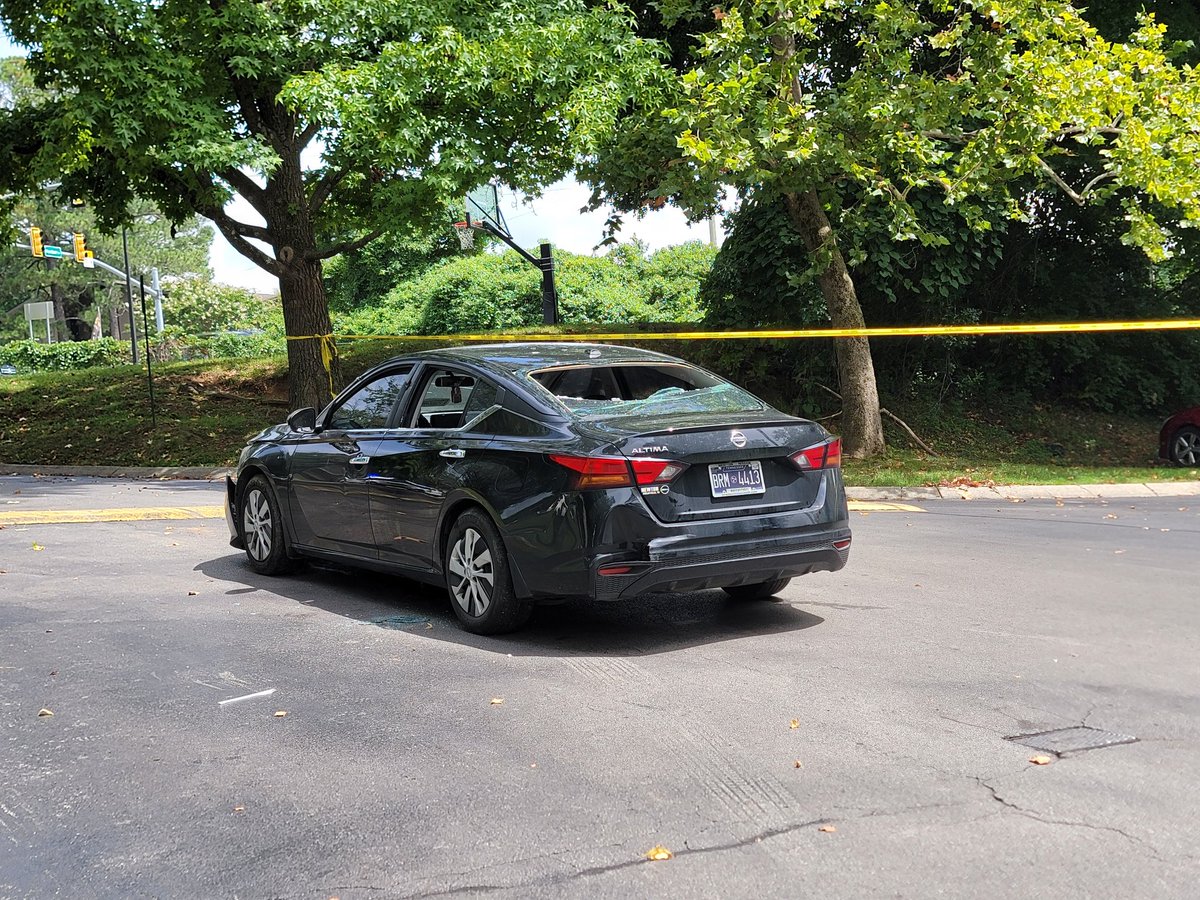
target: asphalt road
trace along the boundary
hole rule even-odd
[[[1200,889],[1200,498],[1113,501],[925,502],[918,511],[854,513],[855,544],[847,570],[796,580],[779,601],[734,605],[716,591],[600,607],[572,603],[540,610],[525,633],[499,640],[465,635],[449,616],[444,596],[399,579],[318,569],[280,580],[255,576],[229,546],[222,519],[14,525],[14,512],[161,507],[183,514],[221,502],[216,485],[0,478],[0,897],[221,897],[372,898],[485,894],[507,897],[1196,897]],[[1135,737],[1137,742],[1031,762],[1039,752],[1005,737],[1083,725]],[[658,844],[675,853],[669,861],[644,858]],[[220,704],[272,688],[274,694]]]

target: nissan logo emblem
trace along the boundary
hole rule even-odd
[[[734,430],[730,436],[731,442],[739,449],[744,448],[747,442],[745,435],[742,432]]]

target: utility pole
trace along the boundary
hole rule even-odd
[[[132,298],[131,280],[127,234],[127,228],[123,226],[122,231],[125,277],[125,283],[132,355],[132,361],[135,365],[139,364],[139,357],[136,333],[136,326]]]
[[[151,267],[151,282],[154,301],[154,315],[156,327],[156,334],[161,335],[164,329],[164,321],[162,303],[162,295],[160,287],[160,279],[158,267]]]

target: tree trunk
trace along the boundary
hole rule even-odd
[[[336,348],[330,336],[332,330],[320,262],[296,260],[280,278],[281,297],[287,336],[303,338],[288,340],[289,400],[292,408],[311,407],[321,411],[341,385],[340,368]]]
[[[815,190],[802,193],[785,193],[785,200],[790,219],[821,270],[819,283],[834,328],[864,328],[865,322],[853,282],[822,204]],[[842,425],[843,453],[851,458],[867,458],[881,453],[885,448],[877,387],[868,338],[846,338],[834,340],[843,406]]]
[[[50,292],[53,308],[55,324],[53,332],[55,342],[60,341],[63,333],[67,327],[63,292],[61,286],[53,281],[50,285]]]
[[[311,407],[321,410],[341,386],[340,367],[329,314],[320,261],[312,258],[316,253],[316,237],[298,150],[281,154],[281,162],[267,183],[265,191],[270,209],[265,217],[280,268],[280,293],[288,342],[289,380],[289,400],[292,408]]]

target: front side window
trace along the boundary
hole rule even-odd
[[[558,401],[575,415],[586,418],[605,418],[628,415],[669,415],[674,413],[759,411],[765,408],[763,403],[745,391],[706,372],[685,364],[659,363],[629,363],[589,366],[572,366],[546,369],[531,373],[531,377],[555,396]]]
[[[338,430],[384,429],[387,425],[394,406],[407,380],[409,369],[392,372],[375,379],[361,387],[339,404],[330,417],[325,427]]]
[[[494,404],[497,394],[496,387],[486,380],[463,372],[450,369],[435,369],[426,380],[423,391],[412,421],[412,428],[458,429],[471,422]]]

